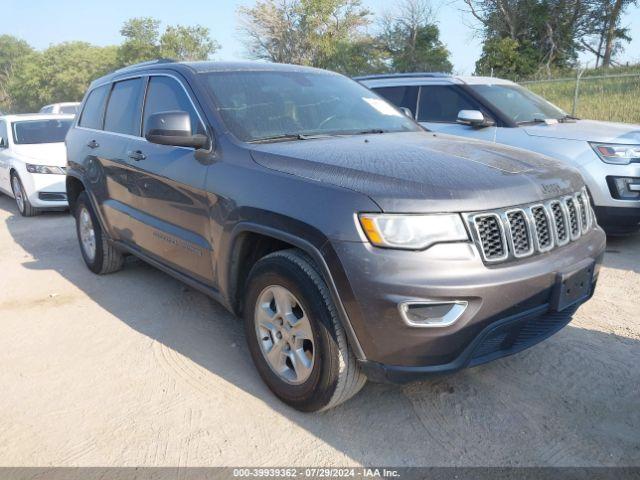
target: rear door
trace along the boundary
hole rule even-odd
[[[129,141],[140,133],[141,112],[144,93],[144,76],[118,81],[95,90],[87,100],[85,110],[93,114],[95,118],[85,117],[84,110],[79,122],[80,129],[85,128],[83,141],[80,145],[84,149],[86,173],[92,183],[92,191],[97,199],[111,237],[117,240],[132,241],[135,234],[130,218],[130,211],[133,205],[136,192],[130,189],[127,149]],[[96,93],[95,105],[95,114],[92,108],[92,95]]]
[[[130,189],[136,196],[132,199],[138,224],[135,239],[136,245],[175,269],[187,274],[208,285],[213,285],[212,251],[209,230],[208,197],[204,188],[209,163],[197,158],[193,148],[167,146],[150,143],[144,138],[147,119],[154,113],[170,111],[184,111],[190,113],[192,132],[206,134],[206,129],[187,85],[178,76],[162,75],[150,75],[148,82],[142,124],[142,136],[131,139],[128,146],[129,181]]]

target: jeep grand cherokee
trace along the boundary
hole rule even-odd
[[[299,410],[314,411],[333,407],[358,392],[367,378],[378,381],[406,381],[433,373],[451,372],[523,350],[566,326],[579,305],[592,295],[605,244],[605,235],[596,224],[580,174],[545,157],[517,149],[428,132],[371,91],[341,75],[316,69],[261,63],[182,63],[154,62],[126,68],[92,82],[68,138],[67,194],[75,218],[81,253],[89,269],[101,275],[121,269],[124,254],[134,254],[221,302],[227,309],[244,317],[248,348],[261,377],[280,399]]]

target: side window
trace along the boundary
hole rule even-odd
[[[79,122],[79,126],[82,127],[101,130],[106,99],[111,85],[109,84],[97,88],[91,91],[85,103]]]
[[[192,134],[205,134],[204,128],[187,94],[184,89],[175,79],[164,76],[152,76],[148,85],[143,120],[143,135],[146,135],[146,126],[149,116],[155,113],[178,110],[188,112],[191,118],[191,122]]]
[[[8,132],[7,127],[5,121],[1,120],[0,121],[0,148],[8,148]]]
[[[435,85],[431,86],[422,86],[418,112],[418,121],[425,122],[439,122],[456,123],[459,110],[482,110],[480,106],[463,92],[455,86]]]
[[[398,86],[396,87],[385,87],[372,89],[378,94],[397,107],[404,107],[409,108],[415,117],[418,93],[418,86]]]
[[[53,106],[50,106],[42,108],[40,112],[43,113],[53,113]]]
[[[139,136],[140,133],[141,109],[143,94],[143,78],[135,78],[137,79],[126,80],[115,83],[111,92],[108,102],[105,115],[104,130],[111,132]]]

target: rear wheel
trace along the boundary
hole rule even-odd
[[[100,274],[105,274],[114,272],[120,269],[123,263],[123,255],[109,243],[101,228],[91,204],[85,192],[82,192],[78,197],[75,208],[76,228],[81,251],[84,260],[88,268],[95,273]]]
[[[244,309],[246,337],[253,360],[262,378],[268,386],[282,401],[301,411],[318,411],[331,408],[349,399],[359,391],[366,381],[350,349],[343,329],[326,285],[308,257],[298,250],[286,250],[273,253],[258,261],[250,272]]]
[[[19,211],[21,215],[27,217],[31,217],[39,214],[39,210],[33,207],[30,203],[21,181],[19,177],[15,172],[11,176],[11,185],[15,201]]]

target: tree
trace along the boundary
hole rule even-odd
[[[354,64],[362,63],[362,59],[350,56],[366,51],[375,51],[363,29],[371,23],[370,12],[362,7],[359,0],[260,0],[252,7],[240,7],[238,11],[240,18],[240,31],[244,35],[247,51],[251,57],[275,62],[308,65],[322,68],[339,67],[343,72],[354,68]]]
[[[13,100],[10,94],[10,87],[13,83],[17,71],[20,67],[25,58],[29,56],[33,51],[32,47],[26,42],[10,35],[0,35],[0,110],[7,111],[13,110]]]
[[[208,28],[198,25],[191,27],[178,25],[176,26],[168,26],[160,39],[160,55],[163,57],[189,61],[206,60],[221,47],[219,44],[209,36],[210,32]]]
[[[120,29],[120,33],[125,39],[118,51],[118,62],[122,66],[160,58],[159,37],[159,31],[160,21],[149,17],[129,18]]]
[[[433,10],[427,0],[404,0],[399,9],[397,14],[393,15],[388,13],[384,16],[382,32],[380,36],[380,42],[385,45],[390,58],[391,70],[399,72],[432,71],[451,72],[453,66],[449,60],[449,52],[439,39],[439,29],[435,22]]]
[[[126,39],[119,48],[118,57],[120,65],[128,65],[164,57],[179,60],[206,60],[221,47],[215,40],[210,38],[210,30],[202,26],[185,26],[179,25],[167,27],[164,32],[160,35],[160,21],[149,17],[140,17],[127,20],[119,32]]]
[[[581,41],[583,47],[596,56],[596,68],[600,65],[605,68],[609,67],[614,63],[613,58],[617,53],[623,50],[623,42],[630,42],[631,40],[629,29],[621,27],[621,19],[624,12],[629,6],[638,4],[638,0],[592,0],[590,11],[588,18],[590,29]]]
[[[588,27],[586,20],[589,9],[587,0],[464,0],[470,12],[481,24],[481,33],[485,41],[508,38],[514,41],[519,55],[527,57],[522,65],[537,65],[536,70],[544,70],[549,75],[553,69],[562,69],[574,65],[581,47],[579,40],[585,33]],[[487,61],[489,57],[485,55],[481,62],[484,67],[488,67]],[[517,70],[514,65],[510,70]],[[491,48],[495,48],[498,44],[494,44]]]
[[[84,42],[65,42],[48,48],[42,52],[34,52],[28,55],[16,70],[13,78],[8,86],[16,111],[37,111],[42,105],[50,103],[81,100],[91,81],[114,69],[117,64],[117,47],[97,47]]]
[[[511,38],[493,38],[485,41],[481,57],[476,63],[476,73],[482,75],[493,75],[506,78],[518,79],[517,78],[530,75],[535,72],[538,66],[536,53],[531,51],[532,47],[527,48],[523,48],[518,41]]]

